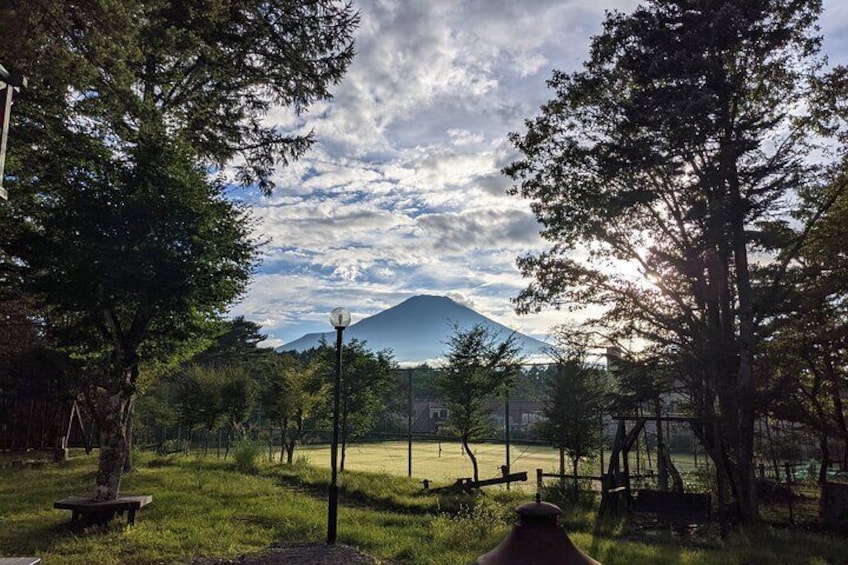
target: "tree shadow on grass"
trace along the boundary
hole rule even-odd
[[[7,554],[38,556],[46,552],[50,552],[56,545],[67,539],[77,538],[81,535],[96,535],[126,528],[126,522],[119,519],[114,520],[108,524],[84,526],[70,521],[70,513],[64,516],[47,519],[40,517],[36,517],[23,524],[19,524],[12,535],[8,537],[3,545],[3,551]]]

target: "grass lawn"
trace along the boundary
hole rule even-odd
[[[469,477],[473,474],[469,457],[464,454],[460,442],[426,442],[418,441],[413,443],[412,464],[412,476],[420,480],[425,478],[440,484],[453,483],[458,477]],[[376,443],[354,444],[348,446],[345,465],[346,470],[383,473],[398,476],[408,476],[408,444],[403,441],[387,441]],[[550,473],[558,468],[558,452],[551,447],[534,445],[512,445],[510,450],[511,472],[527,471],[531,482],[535,480],[535,469],[541,468]],[[501,475],[500,467],[505,463],[505,446],[498,444],[479,443],[471,445],[477,459],[481,478],[489,478]],[[299,448],[295,453],[307,457],[312,465],[329,467],[330,450],[328,445],[308,445]]]
[[[78,531],[68,530],[69,512],[52,509],[53,500],[92,489],[97,458],[80,456],[64,463],[47,462],[39,466],[23,468],[7,467],[0,470],[0,556],[38,555],[45,565],[84,564],[139,564],[189,563],[197,556],[232,558],[241,553],[259,551],[278,541],[322,541],[326,533],[326,470],[302,464],[293,466],[261,464],[252,474],[237,471],[232,461],[176,456],[165,458],[137,455],[137,471],[124,479],[122,492],[154,495],[154,503],[138,512],[136,527],[126,527],[122,521]],[[494,547],[508,532],[514,516],[512,509],[529,498],[526,493],[495,491],[476,499],[466,496],[446,497],[423,493],[417,480],[355,471],[351,457],[349,470],[341,475],[341,506],[339,516],[339,541],[376,556],[410,564],[433,565],[458,565],[474,563],[476,557]],[[693,540],[662,531],[647,536],[634,533],[623,524],[611,526],[602,536],[593,534],[593,511],[566,508],[564,520],[575,543],[604,564],[675,563],[706,564],[812,564],[841,563],[848,558],[848,539],[762,527],[735,534],[724,542],[709,534]]]
[[[463,453],[460,442],[415,441],[413,445],[412,462],[412,476],[420,480],[425,478],[437,484],[450,484],[460,477],[469,477],[473,474],[470,459]],[[353,471],[374,472],[406,477],[408,473],[408,444],[404,441],[387,441],[348,445],[345,468]],[[559,468],[559,455],[557,450],[549,446],[513,444],[510,449],[510,472],[527,471],[528,481],[523,488],[535,491],[536,469],[541,468],[546,473],[557,473]],[[480,478],[500,477],[500,467],[506,462],[505,445],[492,443],[472,443],[472,449],[478,460]],[[329,468],[330,448],[325,444],[300,446],[295,452],[296,456],[306,457],[311,465]],[[673,454],[672,458],[680,473],[692,473],[705,465],[703,457],[699,458],[697,467],[692,454]],[[581,466],[580,472],[597,476],[601,474],[600,459],[596,457],[591,465]],[[636,453],[634,449],[630,455],[631,473],[636,473]],[[567,474],[571,468],[570,460],[566,459]],[[646,458],[643,452],[641,465],[646,465]],[[516,482],[511,488],[522,485]]]

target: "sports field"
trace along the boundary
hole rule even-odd
[[[440,483],[454,482],[458,477],[471,477],[472,469],[470,459],[463,451],[460,442],[419,442],[413,442],[412,459],[412,476]],[[406,476],[408,472],[408,444],[401,440],[375,443],[353,444],[347,448],[345,469],[378,472],[395,475]],[[552,448],[543,446],[511,445],[510,450],[511,472],[527,471],[529,479],[535,478],[535,468],[542,468],[549,473],[558,468],[558,452]],[[505,445],[481,443],[471,445],[478,460],[480,479],[501,476],[501,466],[505,464]],[[318,465],[329,465],[329,445],[300,447],[300,454],[308,457],[311,464]]]
[[[464,455],[460,442],[414,441],[412,453],[412,476],[419,479],[427,479],[436,484],[453,483],[458,477],[472,477],[472,467],[469,457]],[[408,470],[408,444],[404,441],[381,442],[351,444],[347,449],[345,468],[351,470],[377,472],[406,477]],[[512,444],[510,448],[510,471],[514,473],[524,471],[528,472],[528,486],[535,488],[535,474],[538,467],[545,473],[556,473],[559,468],[559,452],[550,446]],[[478,460],[480,478],[484,479],[501,476],[501,466],[506,463],[505,444],[479,443],[471,446]],[[312,465],[330,467],[330,449],[327,444],[299,446],[295,452],[295,457],[306,457]],[[691,455],[674,454],[673,459],[681,472],[692,471],[694,467]],[[580,473],[600,474],[600,458],[595,458],[591,468],[581,465]],[[636,473],[635,454],[631,451],[631,472]],[[567,472],[570,472],[570,461],[566,459]]]

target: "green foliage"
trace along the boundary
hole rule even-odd
[[[542,491],[542,500],[555,504],[563,509],[580,509],[584,511],[590,511],[595,510],[598,506],[600,500],[592,488],[592,480],[578,480],[578,489],[573,488],[570,480],[566,483],[556,480],[552,480],[544,484]]]
[[[502,342],[484,326],[478,325],[468,330],[457,329],[447,343],[449,349],[445,366],[438,378],[437,384],[449,410],[448,427],[461,437],[468,440],[479,438],[490,430],[486,400],[507,388],[518,369],[519,350],[512,335]]]
[[[261,326],[239,316],[235,318],[221,321],[217,325],[215,334],[205,348],[193,357],[192,361],[205,365],[240,365],[260,373],[264,364],[274,359],[271,349],[257,346],[268,336],[261,333]]]
[[[516,300],[522,312],[549,306],[597,310],[600,319],[591,321],[612,341],[643,340],[668,360],[692,397],[695,416],[719,419],[721,438],[704,433],[710,453],[726,450],[718,459],[734,462],[731,477],[744,520],[756,520],[753,468],[754,425],[757,393],[753,372],[759,337],[758,325],[782,284],[787,265],[798,253],[798,245],[786,247],[781,257],[775,250],[776,241],[802,240],[806,229],[818,220],[816,213],[806,218],[798,237],[787,238],[792,222],[785,206],[808,186],[817,183],[828,164],[818,167],[814,131],[820,119],[810,114],[822,68],[817,20],[822,8],[820,0],[728,1],[716,2],[650,0],[629,13],[609,13],[582,69],[572,73],[555,71],[549,83],[555,95],[538,116],[526,122],[527,132],[510,136],[522,157],[504,169],[515,182],[512,192],[530,200],[549,247],[518,259],[519,270],[532,281]],[[752,283],[753,263],[768,275]]]
[[[809,234],[799,252],[799,261],[790,268],[785,277],[787,284],[773,308],[776,313],[764,326],[767,337],[758,364],[770,402],[771,414],[778,419],[800,423],[817,437],[822,457],[829,459],[828,438],[848,438],[844,406],[844,392],[848,386],[848,338],[844,330],[848,314],[848,262],[843,245],[848,232],[848,164],[844,163],[833,169],[827,183],[809,188],[804,195],[799,215],[809,217],[820,212],[825,201],[831,203]],[[842,97],[848,97],[847,89]]]
[[[312,142],[311,136],[288,133],[263,120],[273,107],[288,107],[298,114],[318,100],[330,98],[329,88],[340,80],[353,56],[353,32],[359,20],[350,5],[327,0],[304,4],[290,0],[252,1],[233,3],[210,2],[188,5],[139,0],[116,3],[96,0],[77,7],[58,0],[33,5],[5,5],[0,17],[4,37],[16,31],[21,40],[2,47],[2,59],[25,71],[30,80],[26,94],[20,98],[21,114],[41,125],[71,115],[90,117],[93,122],[76,121],[94,137],[110,137],[113,143],[132,143],[151,123],[160,125],[168,138],[181,140],[203,163],[219,166],[238,156],[244,160],[237,168],[237,180],[246,185],[257,183],[263,190],[271,190],[273,168],[297,158]],[[35,108],[27,108],[29,101],[37,102]]]
[[[161,371],[141,392],[136,409],[140,425],[148,427],[182,425],[190,431],[199,426],[209,434],[223,425],[241,431],[246,421],[253,415],[261,379],[276,356],[270,349],[258,348],[257,343],[264,338],[258,325],[240,318],[217,321],[213,324],[215,332],[205,339],[198,340],[199,350],[184,358],[177,358],[178,363]]]
[[[342,352],[342,376],[340,386],[340,440],[342,448],[341,462],[343,466],[347,444],[361,437],[372,430],[385,406],[386,393],[394,383],[394,374],[395,364],[389,350],[375,352],[367,349],[367,342],[354,339],[344,345]],[[314,353],[326,370],[327,385],[324,389],[324,402],[321,407],[325,420],[331,419],[332,411],[333,382],[335,371],[335,347],[324,345]]]
[[[487,545],[493,547],[497,545],[508,532],[508,527],[514,518],[508,510],[489,501],[485,498],[480,497],[471,502],[464,503],[456,513],[442,513],[435,517],[430,526],[431,535],[443,546],[457,550],[469,552],[480,546],[480,541],[485,540]]]
[[[193,364],[176,376],[173,388],[173,401],[178,411],[180,423],[190,430],[197,425],[202,425],[208,431],[216,428],[223,414],[222,386],[224,382],[221,371]]]
[[[542,409],[545,420],[539,424],[541,435],[556,448],[563,449],[574,461],[592,455],[599,451],[603,444],[603,439],[600,421],[608,406],[607,398],[610,391],[609,375],[600,368],[587,366],[577,360],[560,364],[560,370],[550,381]]]
[[[237,158],[236,181],[270,192],[273,168],[297,158],[311,144],[311,137],[284,132],[264,119],[272,107],[284,106],[300,113],[315,101],[329,98],[329,87],[340,80],[353,55],[352,34],[358,19],[350,6],[329,0],[304,4],[287,0],[189,3],[130,0],[123,2],[93,0],[78,5],[56,0],[34,4],[4,3],[0,9],[0,35],[20,39],[0,45],[0,60],[26,71],[30,85],[17,100],[14,116],[16,141],[9,153],[11,204],[0,217],[0,232],[4,233],[2,271],[14,265],[20,289],[44,302],[43,326],[86,379],[84,389],[94,405],[102,443],[122,454],[141,367],[168,365],[215,329],[214,323],[246,288],[258,255],[247,209],[224,197],[227,164]],[[116,496],[120,479],[121,455],[105,460],[98,476],[98,496]],[[240,420],[249,395],[243,386],[230,391],[241,403],[229,411],[230,420]]]
[[[483,325],[476,325],[466,330],[457,327],[447,344],[449,349],[446,362],[438,379],[437,383],[449,411],[446,428],[459,436],[472,463],[474,481],[479,480],[477,460],[469,446],[469,442],[484,435],[490,429],[489,413],[486,403],[494,394],[503,392],[509,388],[521,361],[519,357],[520,350],[512,334],[502,341]]]
[[[172,393],[172,401],[177,409],[180,423],[190,430],[199,424],[208,432],[218,428],[221,423],[225,423],[237,431],[241,431],[254,402],[256,384],[242,365],[230,365],[208,366],[197,364],[190,364],[174,377],[171,385]]]
[[[245,473],[254,473],[258,471],[258,460],[262,454],[263,450],[260,444],[249,439],[242,439],[234,444],[232,452],[235,468],[239,471]]]
[[[238,555],[264,551],[275,542],[323,542],[326,531],[326,488],[312,495],[281,485],[275,475],[236,475],[232,465],[202,459],[170,458],[167,465],[152,465],[158,459],[140,459],[137,472],[127,477],[127,485],[133,492],[154,494],[154,502],[140,511],[133,529],[120,524],[73,533],[67,530],[68,514],[51,509],[52,502],[74,491],[85,492],[97,458],[80,456],[61,464],[50,462],[34,469],[4,468],[0,476],[0,547],[9,555],[39,555],[50,565],[66,565],[96,562],[108,565],[153,565],[157,563],[187,563],[197,559],[236,559]],[[493,548],[510,530],[516,498],[481,497],[452,514],[436,508],[434,495],[418,496],[431,504],[430,508],[413,511],[382,498],[370,497],[368,489],[354,506],[342,495],[339,523],[339,539],[379,558],[416,565],[470,565],[481,554]],[[844,540],[794,529],[750,529],[721,541],[712,537],[689,545],[685,534],[656,532],[640,540],[638,533],[610,535],[593,533],[593,522],[568,519],[568,533],[577,546],[604,563],[631,565],[645,563],[706,565],[714,563],[837,563],[844,558]],[[362,488],[411,492],[415,485],[405,479],[346,472],[345,477],[363,475]],[[288,466],[273,466],[272,472],[291,470]]]
[[[221,385],[221,393],[223,413],[229,425],[239,432],[243,432],[243,426],[253,406],[257,391],[257,384],[250,376],[246,369],[240,366],[229,366],[222,369],[223,377]]]
[[[295,447],[300,442],[303,431],[304,421],[311,416],[322,398],[326,397],[329,386],[322,379],[327,370],[320,359],[315,359],[307,365],[293,356],[284,354],[278,355],[274,354],[273,359],[266,363],[260,393],[261,410],[263,415],[279,427],[282,433],[284,449],[289,463],[293,461]]]

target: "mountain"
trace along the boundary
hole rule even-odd
[[[397,305],[351,325],[343,333],[345,342],[355,338],[367,342],[368,349],[375,350],[389,349],[393,351],[395,360],[404,364],[431,361],[442,357],[447,349],[446,341],[453,335],[455,326],[466,329],[478,324],[488,328],[501,339],[505,339],[513,333],[511,329],[484,316],[469,308],[443,296],[419,295],[408,299]],[[322,338],[332,345],[335,339],[335,331],[312,333],[278,347],[277,351],[302,351],[319,345]],[[537,357],[543,355],[548,345],[538,339],[516,332],[515,337],[526,357]]]

